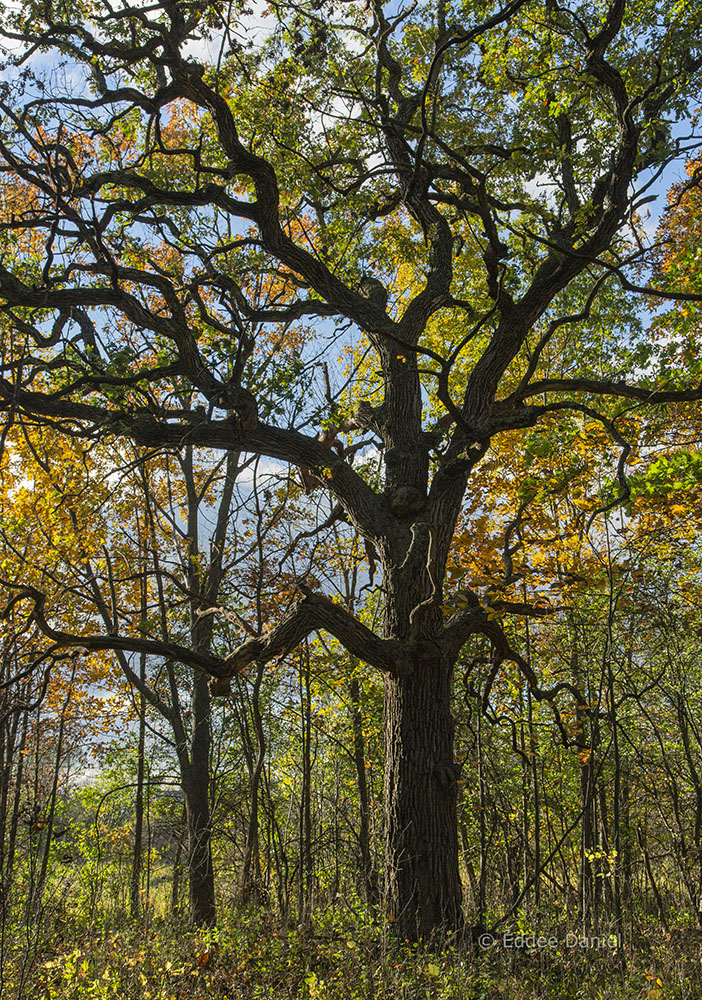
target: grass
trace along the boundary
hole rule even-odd
[[[309,929],[293,925],[262,911],[232,909],[224,912],[217,930],[194,933],[163,917],[153,919],[146,925],[108,917],[90,928],[81,923],[80,914],[65,914],[51,925],[47,914],[41,941],[28,965],[21,937],[5,939],[3,1000],[206,1000],[256,1000],[300,997],[315,1000],[561,1000],[642,1000],[702,1000],[702,942],[693,930],[671,939],[652,928],[648,937],[642,933],[637,948],[624,949],[564,947],[563,935],[551,946],[536,948],[503,947],[501,941],[486,951],[464,945],[437,951],[396,942],[382,925],[352,919],[347,911],[329,911]]]

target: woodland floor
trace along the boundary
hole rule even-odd
[[[51,926],[46,921],[40,941],[11,935],[5,927],[2,1000],[209,1000],[300,997],[314,1000],[525,1000],[548,998],[702,1000],[702,936],[693,930],[667,934],[653,926],[639,926],[635,945],[621,948],[565,946],[565,935],[554,931],[560,942],[536,948],[505,947],[502,940],[486,950],[463,944],[438,950],[401,945],[372,921],[352,920],[346,911],[328,911],[307,930],[255,910],[224,912],[216,932],[193,932],[161,917],[144,924],[107,917],[88,925],[77,916],[66,915]]]

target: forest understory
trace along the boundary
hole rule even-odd
[[[522,921],[523,931],[500,932],[489,949],[469,940],[436,947],[401,944],[373,914],[336,902],[306,927],[254,907],[223,909],[217,930],[194,931],[171,917],[154,914],[149,921],[127,922],[122,914],[107,911],[90,926],[80,915],[48,909],[40,938],[29,941],[26,934],[6,935],[2,995],[23,1000],[134,1000],[141,997],[162,1000],[245,1000],[300,998],[315,1000],[575,1000],[664,1000],[699,1000],[702,935],[695,927],[663,932],[655,919],[641,920],[622,948],[615,947],[616,935],[586,936],[566,929],[568,921],[547,925],[543,919],[538,923],[550,945],[539,945],[539,936]]]

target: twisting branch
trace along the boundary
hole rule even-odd
[[[408,659],[399,641],[380,638],[340,605],[312,591],[305,584],[297,583],[301,596],[273,629],[262,637],[249,639],[237,648],[224,662],[223,683],[213,683],[212,688],[214,694],[228,693],[228,678],[242,671],[254,660],[260,664],[284,656],[315,630],[324,630],[337,638],[351,654],[386,673],[397,674],[408,668]]]
[[[79,635],[54,628],[46,619],[46,595],[33,586],[16,584],[2,579],[0,585],[18,591],[10,600],[0,616],[4,620],[16,605],[25,600],[29,600],[34,604],[29,618],[36,624],[40,631],[59,646],[82,649],[88,652],[105,651],[118,651],[141,652],[186,664],[202,671],[211,677],[216,678],[226,672],[225,661],[218,658],[203,655],[178,644],[135,636],[111,635]]]
[[[490,641],[494,651],[494,670],[493,679],[503,662],[510,661],[516,665],[525,678],[535,699],[551,703],[564,691],[570,693],[579,705],[585,701],[584,696],[574,685],[566,681],[562,681],[548,688],[542,688],[535,673],[526,659],[512,646],[501,624],[495,616],[497,611],[488,612],[480,603],[476,595],[468,593],[465,598],[471,603],[443,630],[447,644],[457,658],[461,648],[471,636],[482,635]]]
[[[341,606],[299,584],[301,596],[279,622],[266,635],[247,639],[225,658],[209,656],[175,643],[141,637],[114,634],[98,635],[79,635],[54,628],[46,618],[46,595],[34,587],[0,580],[3,586],[17,591],[0,615],[0,619],[7,618],[16,604],[29,599],[33,605],[30,618],[42,632],[58,646],[93,652],[101,651],[138,652],[194,667],[210,676],[212,693],[229,694],[231,677],[242,672],[254,661],[260,664],[284,656],[315,630],[324,630],[337,637],[351,654],[387,673],[399,673],[408,667],[408,661],[400,642],[379,637]]]

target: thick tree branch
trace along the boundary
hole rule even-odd
[[[135,636],[109,635],[78,635],[54,628],[48,621],[45,614],[46,596],[39,590],[31,586],[14,584],[3,580],[1,585],[19,591],[8,603],[1,616],[4,619],[18,603],[24,600],[32,601],[33,607],[30,617],[36,624],[40,631],[58,645],[66,647],[84,649],[89,652],[106,651],[117,651],[138,652],[182,663],[195,668],[214,678],[223,676],[227,673],[226,661],[213,657],[200,654],[188,648],[175,643]]]
[[[379,637],[341,606],[299,584],[302,595],[274,628],[264,637],[248,639],[227,658],[224,678],[234,676],[252,662],[264,663],[287,654],[314,631],[320,630],[328,632],[340,641],[351,654],[386,673],[397,674],[408,668],[408,653],[399,642]],[[216,682],[212,685],[213,693],[219,694],[228,692],[227,680],[222,683]]]
[[[635,399],[648,404],[657,404],[694,401],[702,399],[702,383],[690,389],[650,389],[629,384],[623,381],[580,378],[572,379],[543,379],[532,383],[497,404],[495,408],[498,413],[504,411],[509,420],[510,406],[515,406],[515,416],[518,420],[522,415],[533,410],[534,414],[542,411],[543,407],[517,409],[516,404],[523,400],[546,393],[583,394],[629,399]]]
[[[31,417],[42,417],[79,436],[110,434],[129,436],[138,446],[180,448],[188,444],[211,448],[250,452],[314,470],[346,510],[352,522],[364,536],[377,539],[387,530],[389,515],[378,496],[349,463],[318,439],[295,431],[232,417],[224,420],[211,420],[198,411],[163,410],[159,413],[152,408],[144,407],[131,410],[110,410],[87,403],[77,402],[46,394],[21,390],[5,379],[0,379],[0,411],[22,412]]]

